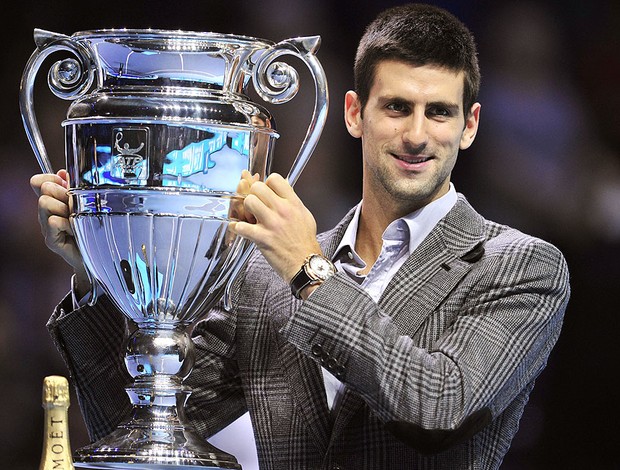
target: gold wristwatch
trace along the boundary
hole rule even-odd
[[[336,273],[336,269],[333,263],[328,259],[322,255],[318,254],[310,254],[305,260],[299,272],[295,274],[290,283],[292,293],[296,298],[301,299],[301,292],[306,286],[320,284],[328,278]]]

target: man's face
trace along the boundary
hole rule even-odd
[[[451,172],[456,162],[458,150],[470,147],[477,131],[480,105],[476,103],[465,115],[462,104],[463,98],[464,74],[432,65],[414,66],[400,61],[388,60],[379,63],[376,68],[374,81],[370,91],[368,101],[362,112],[361,103],[354,92],[348,92],[345,101],[345,120],[350,134],[362,139],[364,184],[364,199],[370,197],[394,206],[407,213],[424,206],[448,192]]]

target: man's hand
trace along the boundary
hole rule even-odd
[[[304,205],[288,182],[281,175],[273,173],[263,182],[254,180],[248,189],[248,194],[245,198],[243,207],[245,221],[233,222],[230,227],[235,233],[254,242],[274,270],[288,283],[301,267],[306,257],[313,253],[323,253],[316,239],[316,222],[312,214]]]
[[[84,294],[91,286],[81,256],[77,247],[69,220],[70,211],[68,190],[69,184],[68,174],[66,170],[61,170],[56,174],[38,174],[33,176],[30,181],[31,186],[39,198],[38,203],[38,217],[45,243],[50,250],[59,255],[75,270],[77,290]]]

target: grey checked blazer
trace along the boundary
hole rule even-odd
[[[537,376],[542,371],[559,334],[569,294],[568,270],[562,254],[552,245],[505,226],[484,220],[460,194],[456,205],[419,246],[388,285],[378,305],[342,272],[328,280],[305,302],[293,299],[288,286],[272,271],[258,251],[235,284],[233,313],[214,308],[193,331],[198,354],[196,367],[187,381],[194,389],[186,412],[206,438],[248,410],[253,422],[261,469],[282,470],[325,469],[361,469],[488,470],[498,468],[508,449]],[[66,301],[57,308],[48,326],[67,363],[92,438],[107,434],[130,410],[123,390],[128,381],[121,358],[126,325],[123,317],[105,297],[94,306],[72,311]],[[330,415],[326,402],[320,364],[344,381],[347,390],[338,408]],[[337,227],[319,237],[325,253],[332,256],[352,216],[350,212]]]

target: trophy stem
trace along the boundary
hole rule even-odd
[[[194,363],[194,346],[184,328],[159,328],[152,326],[139,327],[129,339],[125,360],[128,370],[135,380],[126,390],[133,406],[132,415],[128,421],[119,425],[115,431],[97,442],[77,450],[74,456],[74,465],[79,468],[130,468],[156,470],[187,468],[216,469],[242,469],[235,458],[210,444],[201,437],[185,417],[184,405],[192,391],[182,383],[182,378],[188,375]]]

